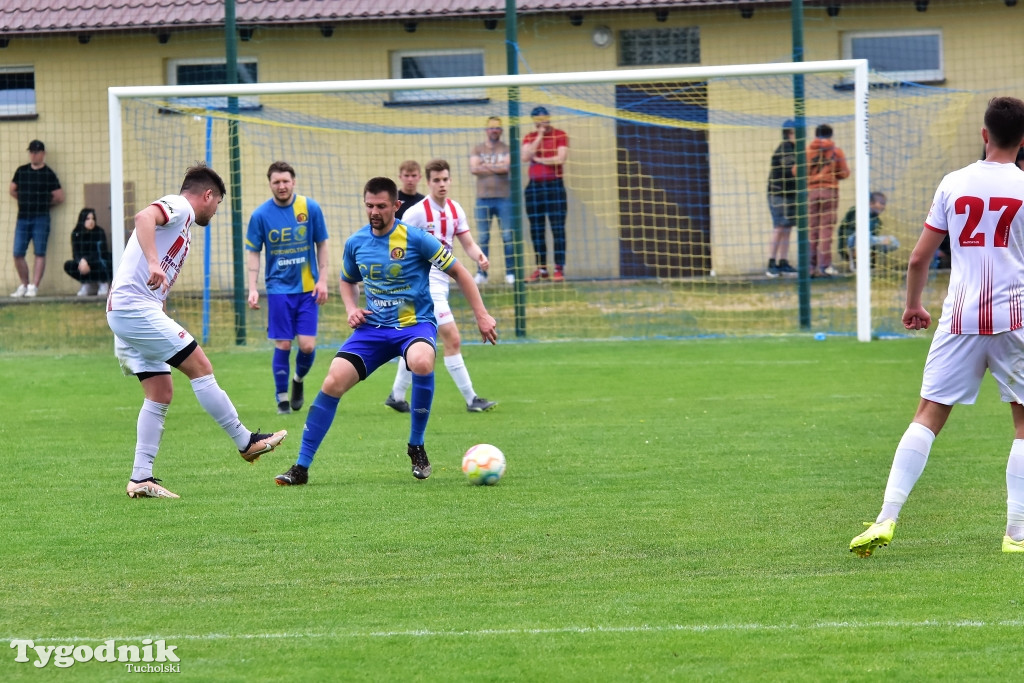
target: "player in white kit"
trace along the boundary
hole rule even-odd
[[[217,383],[209,360],[192,336],[165,313],[165,302],[168,291],[179,275],[189,250],[192,224],[208,225],[227,191],[218,173],[203,165],[188,168],[179,194],[164,196],[136,214],[134,231],[126,246],[111,285],[107,301],[107,321],[115,336],[115,352],[124,373],[138,378],[146,396],[137,421],[137,439],[133,471],[126,488],[128,497],[179,498],[153,478],[153,462],[158,451],[173,390],[170,368],[176,368],[188,377],[199,403],[234,441],[242,458],[249,462],[274,449],[287,435],[287,431],[265,434],[251,432],[242,424],[230,399]]]
[[[1013,163],[1024,142],[1024,102],[1014,97],[997,97],[988,102],[981,133],[986,147],[986,158],[947,175],[938,186],[922,232],[908,265],[906,307],[901,321],[908,330],[928,329],[933,319],[920,302],[931,260],[946,234],[950,237],[952,261],[949,289],[925,365],[919,406],[895,453],[880,512],[874,523],[851,541],[849,550],[864,558],[891,541],[900,510],[924,469],[933,441],[945,423],[955,403],[974,404],[986,368],[996,380],[1003,401],[1010,404],[1015,431],[1006,470],[1007,500],[1007,523],[1002,552],[1024,552],[1024,405],[1024,263],[1024,173]]]
[[[481,270],[486,271],[489,266],[488,258],[472,237],[465,212],[461,205],[448,197],[451,181],[449,163],[442,159],[434,159],[424,167],[429,189],[428,196],[405,211],[401,219],[402,223],[425,230],[439,239],[448,249],[452,249],[453,241],[457,238],[469,257],[478,263]],[[496,406],[497,402],[477,396],[461,353],[461,339],[448,301],[451,278],[441,270],[434,268],[430,271],[430,287],[439,336],[443,342],[445,366],[466,402],[468,412],[484,412]],[[409,412],[410,408],[405,396],[412,381],[412,375],[401,358],[392,391],[384,403],[399,412]]]

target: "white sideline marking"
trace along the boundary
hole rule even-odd
[[[227,640],[347,639],[400,638],[442,638],[488,636],[579,634],[606,633],[659,633],[678,632],[699,633],[747,631],[752,632],[792,631],[892,629],[935,628],[1018,628],[1024,625],[1024,620],[967,620],[948,621],[926,620],[922,621],[832,622],[821,622],[810,624],[694,624],[574,627],[519,629],[443,630],[424,629],[396,631],[372,631],[234,634],[175,634],[87,637],[78,636],[32,638],[36,642],[100,642],[111,639],[119,641],[140,641],[144,639],[162,639],[170,642],[186,640],[206,641]],[[7,642],[27,636],[23,635],[15,637],[1,638]]]

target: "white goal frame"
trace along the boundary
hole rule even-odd
[[[856,241],[860,245],[870,244],[869,212],[870,170],[868,127],[868,61],[863,59],[804,62],[669,68],[635,69],[606,71],[415,79],[416,90],[435,90],[495,87],[547,86],[592,83],[636,83],[768,75],[788,75],[822,73],[850,73],[854,92]],[[144,98],[201,97],[222,96],[235,97],[281,94],[304,94],[340,92],[393,91],[409,89],[409,81],[404,79],[378,79],[372,80],[169,86],[108,87],[111,203],[111,226],[124,226],[124,172],[121,100]],[[870,259],[856,258],[857,338],[864,342],[872,340]],[[124,248],[123,229],[112,231],[112,245],[115,264],[119,262]]]

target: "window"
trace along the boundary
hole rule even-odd
[[[477,76],[484,76],[484,56],[482,50],[465,50],[425,51],[407,51],[393,52],[391,56],[391,78],[402,79]],[[393,91],[391,95],[391,104],[431,104],[457,102],[484,102],[488,100],[485,89],[465,88],[453,90],[409,90]]]
[[[30,66],[0,66],[0,118],[33,118],[37,116],[35,89],[34,68]]]
[[[620,45],[619,66],[642,66],[665,65],[700,64],[700,35],[699,26],[661,29],[624,30],[620,32]]]
[[[169,85],[197,85],[224,84],[226,80],[226,63],[222,58],[173,60],[168,63],[167,81]],[[177,98],[176,102],[184,106],[208,109],[228,109],[227,97],[196,97],[194,98]],[[258,83],[258,64],[256,58],[238,58],[237,79],[239,83]],[[258,97],[238,97],[238,105],[240,109],[259,109]]]
[[[942,34],[940,30],[922,30],[918,31],[854,32],[843,34],[843,57],[850,59],[864,58],[868,60],[873,77],[881,75],[886,81],[939,82],[944,81]]]

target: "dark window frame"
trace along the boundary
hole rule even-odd
[[[904,30],[852,31],[842,34],[842,55],[844,59],[868,58],[872,84],[881,83],[908,82],[938,84],[945,83],[944,60],[944,38],[942,29],[910,29]],[[900,50],[909,50],[912,43],[918,46],[929,43],[928,38],[934,38],[934,52],[930,56],[930,64],[906,64],[906,69],[892,68],[892,64],[885,64],[886,60],[899,59]],[[883,41],[892,41],[888,46]]]
[[[392,79],[415,80],[419,78],[485,76],[485,53],[483,49],[473,48],[399,50],[390,52],[390,73]],[[389,100],[385,102],[385,106],[433,106],[444,104],[487,103],[489,99],[484,88],[464,88],[449,90],[418,90],[411,88],[391,92]],[[470,69],[444,68],[470,65],[470,61],[475,62]],[[455,58],[447,65],[444,59]],[[416,60],[422,60],[418,65]]]
[[[167,85],[200,85],[224,83],[226,79],[226,60],[222,58],[184,58],[169,60],[167,66]],[[224,110],[228,110],[228,97],[180,97],[173,100],[176,105],[189,108]],[[238,83],[258,83],[259,61],[256,57],[239,57],[238,62]],[[238,110],[258,110],[261,106],[258,96],[238,97]],[[212,75],[206,78],[194,77],[203,73],[204,68]],[[182,75],[193,76],[181,82]]]
[[[38,118],[38,113],[36,93],[36,75],[34,65],[1,65],[0,70],[0,120],[16,121],[21,120],[33,120]]]

